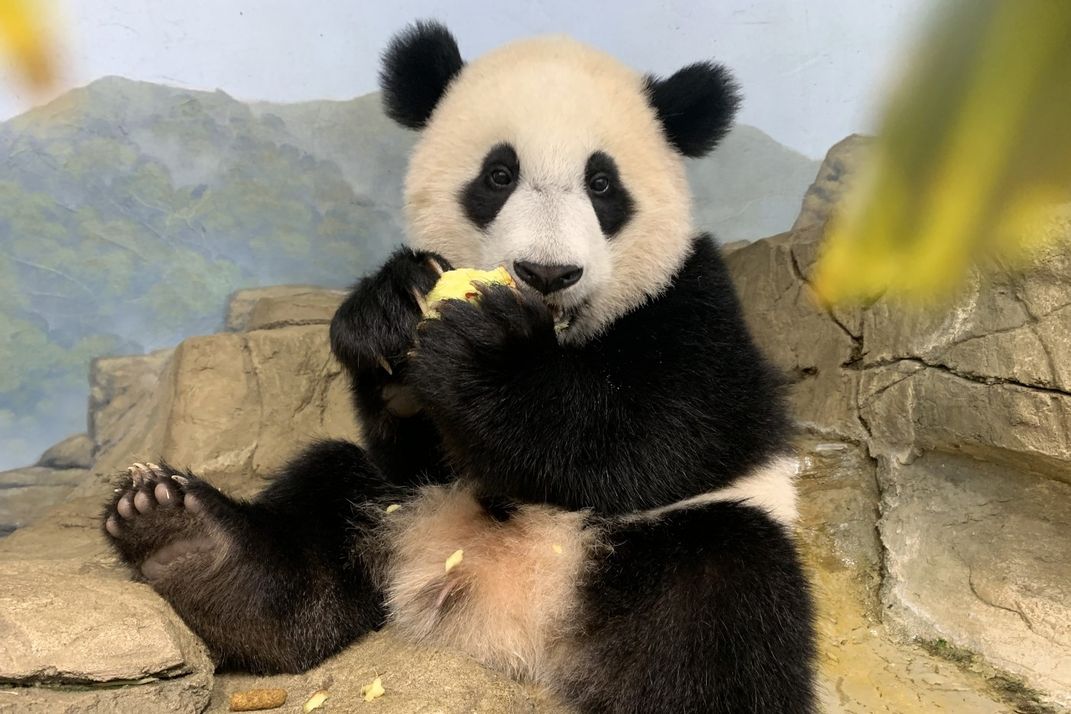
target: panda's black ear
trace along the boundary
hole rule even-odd
[[[683,68],[664,80],[649,75],[645,82],[650,101],[656,112],[669,142],[684,156],[701,157],[713,149],[729,130],[741,100],[738,86],[729,71],[723,66],[708,62],[700,62]]]
[[[450,82],[461,70],[464,64],[455,39],[445,26],[435,21],[418,21],[395,36],[384,53],[379,78],[384,108],[387,115],[405,127],[419,129],[425,125]]]

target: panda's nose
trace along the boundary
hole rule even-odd
[[[562,290],[576,283],[583,274],[583,268],[575,265],[540,264],[526,261],[515,261],[514,266],[516,276],[536,290],[545,295]]]

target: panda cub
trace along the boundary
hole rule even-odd
[[[123,560],[168,601],[210,648],[219,665],[262,673],[303,671],[385,623],[416,641],[453,648],[523,680],[542,684],[582,712],[814,712],[813,605],[793,540],[795,470],[781,381],[753,344],[717,246],[694,228],[683,158],[706,155],[728,131],[739,98],[726,69],[701,61],[665,78],[640,75],[600,52],[559,36],[520,41],[466,64],[446,27],[424,21],[397,35],[386,52],[380,80],[387,114],[421,133],[410,162],[405,191],[410,242],[345,300],[331,323],[331,348],[350,376],[367,447],[334,440],[312,445],[251,502],[234,501],[192,474],[153,464],[134,464],[104,516],[104,531]],[[424,297],[445,269],[506,267],[519,286],[485,285],[476,301],[445,301],[436,319],[423,319]]]

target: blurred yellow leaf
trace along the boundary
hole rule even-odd
[[[1071,200],[1071,0],[958,0],[945,15],[916,54],[904,80],[891,97],[870,163],[842,208],[829,223],[816,274],[816,289],[827,304],[850,299],[871,300],[888,291],[916,297],[937,296],[955,287],[974,258],[986,254],[1015,259],[1041,240],[1046,217],[1059,203]]]
[[[52,83],[55,77],[52,36],[43,3],[38,0],[0,0],[0,49],[8,55],[12,64],[31,86],[42,88]]]

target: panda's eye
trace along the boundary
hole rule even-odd
[[[487,175],[489,185],[494,188],[500,189],[509,187],[513,181],[513,173],[503,165],[498,165],[491,168]]]
[[[609,178],[606,174],[600,173],[591,177],[588,182],[588,188],[592,193],[600,195],[607,193],[611,187],[611,183]]]

